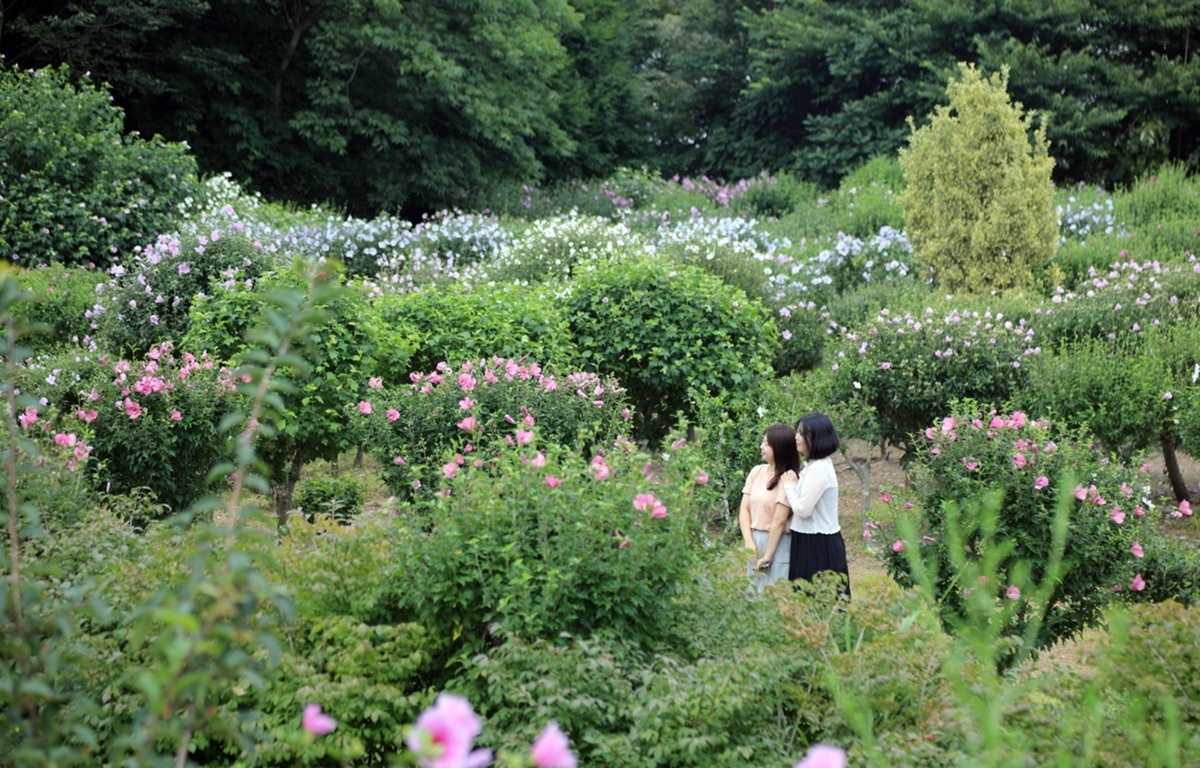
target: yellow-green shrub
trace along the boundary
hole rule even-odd
[[[1020,103],[1009,102],[1007,68],[985,79],[973,66],[962,64],[960,79],[948,82],[949,105],[938,106],[928,125],[914,129],[907,148],[900,149],[900,161],[908,185],[899,198],[916,261],[934,270],[935,278],[949,293],[974,293],[1034,285],[1052,270],[1058,232],[1050,173],[1055,161],[1049,157],[1044,123],[1034,130],[1032,114],[1023,114]]]

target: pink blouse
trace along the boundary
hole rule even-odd
[[[751,529],[755,530],[770,531],[776,503],[791,507],[787,497],[783,490],[783,482],[779,482],[774,489],[766,489],[772,477],[767,464],[761,464],[754,467],[747,477],[743,490],[743,495],[749,495]]]

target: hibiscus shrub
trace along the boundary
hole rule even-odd
[[[412,372],[410,386],[378,389],[356,405],[351,418],[360,442],[368,448],[381,468],[382,477],[390,492],[406,500],[423,488],[427,493],[438,485],[442,463],[456,454],[472,459],[479,455],[487,456],[505,444],[529,439],[536,424],[541,445],[561,445],[587,454],[628,432],[630,412],[623,389],[613,379],[604,380],[592,373],[576,372],[561,376],[542,370],[538,364],[496,358],[461,363],[456,370],[442,361],[430,373]],[[382,382],[374,378],[370,384],[382,387]]]
[[[905,447],[906,452],[914,445],[913,435],[943,415],[947,402],[968,398],[995,405],[1008,401],[1027,379],[1027,358],[1040,352],[1033,329],[1023,319],[1011,318],[1002,313],[963,307],[938,312],[928,306],[923,312],[899,314],[882,308],[872,321],[852,328],[841,327],[839,339],[825,356],[833,376],[832,389],[836,403],[860,400],[875,410],[882,439]]]
[[[1100,624],[1103,609],[1119,591],[1146,588],[1137,564],[1144,553],[1140,543],[1154,535],[1152,529],[1141,524],[1150,508],[1149,479],[1145,471],[1126,468],[1094,450],[1088,435],[1052,429],[1046,422],[1032,421],[1019,411],[1009,415],[981,413],[973,401],[956,402],[951,415],[927,430],[917,446],[912,485],[914,507],[895,513],[913,520],[918,532],[921,557],[936,572],[936,594],[945,622],[951,626],[967,614],[966,595],[977,586],[959,583],[950,547],[948,504],[960,509],[967,560],[980,560],[993,551],[978,517],[978,503],[993,492],[1002,495],[995,522],[994,541],[1009,547],[995,571],[1007,580],[1002,584],[985,584],[981,588],[1002,594],[1016,582],[1041,583],[1050,563],[1058,491],[1068,482],[1073,489],[1063,568],[1044,609],[1046,616],[1034,639],[1034,649],[1044,648]],[[898,539],[884,554],[887,569],[903,585],[912,585],[913,578],[905,548],[915,545]],[[1004,634],[1020,637],[1032,611],[1020,609],[1004,615],[1009,624]],[[1018,585],[1012,599],[1027,602]]]
[[[583,366],[619,380],[634,404],[636,435],[653,444],[662,438],[681,412],[691,417],[696,412],[688,390],[710,394],[750,388],[771,374],[771,364],[779,348],[779,330],[762,303],[695,268],[671,265],[651,258],[603,267],[575,279],[566,302],[566,314]]]
[[[23,341],[35,352],[49,351],[74,345],[87,345],[93,332],[90,321],[85,315],[92,307],[95,301],[97,285],[106,281],[106,275],[99,270],[83,266],[69,267],[59,264],[48,264],[16,272],[15,279],[29,299],[14,306],[12,311],[14,318],[29,324],[43,326],[38,333],[29,334]]]
[[[464,660],[512,635],[554,641],[564,632],[579,636],[610,632],[649,649],[671,632],[678,619],[677,596],[692,577],[705,536],[696,510],[707,497],[691,447],[686,442],[653,460],[624,439],[594,453],[568,450],[543,439],[536,425],[527,442],[520,436],[513,446],[481,456],[469,452],[447,462],[424,515],[401,509],[396,520],[408,530],[389,560],[392,575],[383,600],[391,609],[388,622],[417,622],[428,628],[433,636],[455,638],[453,651]]]
[[[33,360],[21,384],[23,390],[46,400],[49,409],[60,414],[56,430],[68,432],[88,430],[93,448],[87,470],[94,489],[117,497],[145,488],[161,506],[157,516],[183,511],[215,487],[207,475],[214,465],[228,456],[226,443],[216,427],[232,405],[232,383],[211,359],[179,352],[169,342],[152,348],[142,361],[109,358],[101,354],[68,354]],[[143,513],[153,505],[138,504],[138,520],[145,522]]]
[[[227,289],[243,283],[251,284],[274,259],[245,235],[213,229],[206,235],[160,236],[156,242],[139,249],[135,256],[109,269],[114,277],[100,288],[90,312],[98,341],[104,348],[127,355],[139,355],[162,341],[181,342],[192,324],[189,311],[194,300],[213,292],[219,285]]]

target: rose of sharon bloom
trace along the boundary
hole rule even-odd
[[[1034,485],[1035,489],[1040,490],[1045,488],[1049,485],[1049,481],[1046,476],[1042,475],[1035,479]]]
[[[1141,574],[1139,573],[1134,576],[1130,586],[1131,591],[1139,592],[1145,590],[1146,584]]]
[[[1125,517],[1125,513],[1118,507],[1114,507],[1111,511],[1111,518],[1114,523],[1119,524],[1123,524]]]
[[[801,761],[796,764],[793,768],[844,768],[847,764],[847,757],[845,751],[837,747],[821,744],[812,747]]]
[[[899,553],[905,551],[906,547],[906,543],[902,540],[898,540],[893,543],[892,548],[893,551]]]
[[[178,421],[182,420],[182,416],[179,410],[174,409],[170,416],[171,420]]]
[[[892,499],[891,493],[886,492],[881,493],[881,500],[885,503],[891,503]]]
[[[448,479],[454,478],[457,474],[458,466],[457,462],[453,461],[452,462],[448,462],[442,466],[443,475]]]
[[[599,481],[605,481],[611,474],[611,469],[601,456],[595,456],[591,462],[591,469],[595,477]]]
[[[544,481],[547,486],[552,489],[556,488],[560,485],[561,481],[559,478],[552,476],[545,476]]]
[[[1005,596],[1010,600],[1019,600],[1021,596],[1021,593],[1019,589],[1016,585],[1011,585],[1006,589]]]
[[[532,466],[536,468],[540,468],[544,466],[546,462],[546,458],[543,452],[539,451],[537,455],[530,462]]]
[[[375,390],[379,390],[383,388],[383,384],[381,378],[377,377],[371,377],[368,381],[368,387]]]
[[[399,419],[401,414],[397,409],[391,408],[386,412],[386,416],[389,421],[395,421]]]
[[[364,415],[370,415],[372,411],[372,407],[370,403],[366,401],[361,401],[358,406],[360,413]]]
[[[653,503],[651,513],[652,517],[659,519],[665,518],[668,514],[667,508],[659,501],[656,498]]]
[[[700,470],[696,480],[696,485],[706,485],[710,479],[708,474],[704,470]]]
[[[470,410],[474,405],[474,401],[469,397],[462,399],[458,404],[460,409],[465,410]]]
[[[577,757],[570,751],[568,738],[553,720],[546,726],[534,742],[531,748],[531,754],[536,768],[577,768]]]
[[[1144,557],[1144,551],[1142,547],[1139,542],[1135,541],[1131,547],[1131,552],[1135,557],[1140,558]]]
[[[1184,516],[1192,516],[1192,511],[1189,500],[1185,500],[1181,501],[1179,505],[1179,512]]]
[[[634,508],[640,511],[643,511],[652,506],[656,501],[655,497],[652,494],[646,493],[636,495],[632,503]]]
[[[1076,487],[1074,491],[1075,497],[1079,500],[1084,500],[1087,496],[1087,492],[1081,484]]]
[[[437,698],[434,706],[421,713],[406,740],[407,747],[418,754],[418,764],[423,768],[479,768],[491,762],[491,751],[486,749],[472,750],[474,740],[482,731],[482,722],[473,712],[466,699],[452,694],[441,693]]]
[[[18,417],[18,420],[22,429],[27,428],[37,422],[38,418],[38,411],[34,408],[26,408],[23,414]]]
[[[532,431],[517,429],[516,436],[517,442],[522,445],[528,444],[532,440],[533,436]]]
[[[302,717],[302,728],[315,736],[323,736],[336,729],[336,720],[321,712],[321,707],[317,704],[309,704],[304,707]]]

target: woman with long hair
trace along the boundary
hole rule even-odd
[[[769,565],[781,549],[784,536],[790,533],[788,578],[792,580],[803,579],[809,581],[818,573],[832,571],[843,576],[843,595],[850,597],[849,575],[845,544],[838,518],[838,481],[831,457],[838,449],[839,443],[833,424],[824,413],[810,413],[799,420],[796,429],[796,445],[799,453],[806,457],[806,464],[797,478],[785,477],[781,479],[785,497],[791,512],[790,522],[775,516],[765,551],[757,564],[760,568]]]
[[[762,565],[761,555],[765,553],[774,521],[781,517],[786,523],[791,511],[782,487],[784,478],[795,479],[799,469],[799,454],[794,430],[786,424],[774,424],[766,430],[759,450],[764,463],[756,466],[749,472],[744,487],[739,513],[739,522],[745,548],[751,556],[748,565],[748,572],[755,584],[761,587],[789,576],[789,560],[786,555],[761,567],[756,567],[756,559]],[[783,535],[790,547],[790,534]],[[782,552],[791,552],[786,546]]]

